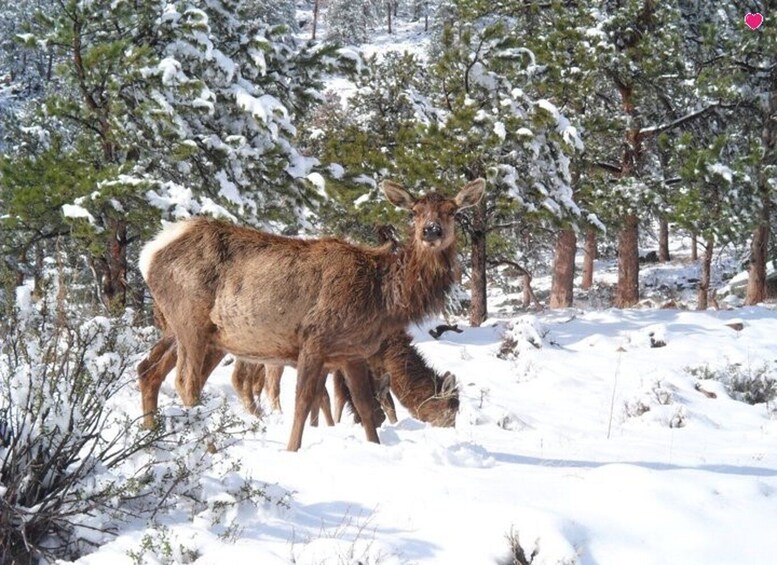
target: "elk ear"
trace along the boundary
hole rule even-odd
[[[459,209],[462,209],[476,205],[480,201],[484,194],[485,190],[485,181],[483,178],[479,178],[466,184],[459,192],[455,198],[455,201]]]
[[[401,186],[394,182],[386,180],[381,183],[381,187],[388,200],[393,204],[398,207],[407,209],[411,209],[417,200]]]

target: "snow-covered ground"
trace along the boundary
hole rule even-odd
[[[777,542],[771,531],[777,515],[777,416],[772,405],[750,405],[731,398],[723,382],[703,376],[763,373],[777,378],[777,310],[764,306],[725,311],[633,310],[570,310],[518,315],[433,340],[423,327],[413,329],[417,346],[439,371],[452,370],[458,377],[462,402],[455,429],[435,429],[412,419],[400,408],[400,421],[379,429],[381,445],[368,444],[360,427],[349,422],[330,428],[306,428],[300,452],[286,453],[293,404],[294,372],[288,369],[281,391],[285,413],[267,416],[264,432],[250,433],[214,456],[225,462],[200,479],[203,507],[159,514],[155,524],[133,524],[79,563],[97,565],[133,562],[130,551],[146,562],[161,562],[159,535],[175,548],[166,562],[227,563],[495,563],[509,556],[509,535],[518,540],[528,555],[536,551],[533,563],[634,564],[774,563]],[[218,514],[216,500],[235,501],[224,492],[232,483],[248,478],[267,484],[272,502],[248,499]],[[207,384],[211,404],[226,396],[235,412],[243,411],[229,384],[229,367],[220,367]],[[177,413],[180,408],[171,377],[162,389],[162,412]],[[498,358],[505,335],[513,338],[515,348]],[[125,401],[139,405],[139,398],[128,393]],[[238,470],[222,470],[229,463],[239,463]]]

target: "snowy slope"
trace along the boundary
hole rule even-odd
[[[287,413],[267,416],[265,433],[250,434],[218,456],[241,463],[240,471],[207,477],[203,498],[223,496],[223,483],[247,477],[269,484],[277,499],[288,493],[289,507],[247,502],[232,510],[240,530],[225,536],[226,518],[213,521],[212,510],[158,516],[158,522],[170,528],[166,535],[191,551],[196,563],[382,563],[492,563],[508,554],[507,534],[514,532],[528,555],[536,548],[535,563],[617,564],[622,563],[772,563],[777,547],[771,528],[777,515],[777,421],[771,405],[750,405],[731,399],[719,381],[702,380],[703,391],[717,393],[714,399],[693,388],[698,381],[685,367],[723,368],[737,362],[754,370],[763,364],[777,377],[777,312],[764,306],[733,311],[700,313],[671,310],[567,311],[521,316],[434,340],[421,328],[415,328],[417,346],[436,368],[453,371],[459,378],[462,406],[455,429],[435,429],[413,420],[402,410],[399,423],[380,428],[381,446],[366,443],[361,427],[345,422],[333,428],[306,428],[300,452],[286,453],[293,404],[294,372],[284,375],[282,398]],[[78,563],[93,564],[131,562],[126,552],[139,550],[146,525],[138,524]],[[207,386],[211,403],[226,395],[235,411],[241,410],[229,383],[229,367],[220,367]],[[519,343],[517,356],[496,357],[510,324]],[[173,414],[180,409],[171,381],[163,385],[162,410]],[[521,336],[540,335],[540,348],[521,342]],[[731,321],[745,324],[740,332],[725,325]],[[650,334],[666,346],[650,347]],[[171,562],[189,561],[181,555]]]

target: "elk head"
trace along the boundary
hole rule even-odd
[[[391,181],[384,181],[381,186],[388,200],[396,206],[409,210],[413,213],[414,227],[414,241],[423,249],[435,251],[442,251],[447,249],[455,242],[454,221],[455,213],[462,209],[476,205],[484,195],[485,183],[484,179],[480,178],[466,184],[453,199],[447,198],[436,192],[431,192],[419,198],[414,197],[399,185]]]

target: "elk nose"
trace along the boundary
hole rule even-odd
[[[430,222],[423,227],[423,239],[426,241],[434,241],[440,239],[442,236],[442,229],[440,225],[436,223]]]

